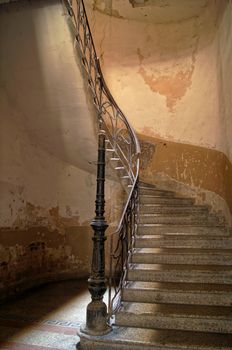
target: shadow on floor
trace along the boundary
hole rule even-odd
[[[68,350],[76,349],[76,344],[78,340],[76,333],[81,324],[85,322],[86,305],[90,302],[90,296],[87,287],[87,282],[82,280],[77,281],[66,281],[44,285],[29,291],[0,305],[0,349],[20,350],[35,349],[41,350],[46,349],[63,349]]]

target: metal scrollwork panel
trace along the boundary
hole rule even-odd
[[[118,306],[120,302],[121,289],[126,277],[127,266],[130,258],[130,253],[133,248],[133,238],[136,232],[137,222],[137,212],[138,208],[137,201],[138,194],[137,187],[139,168],[139,160],[140,148],[138,140],[135,133],[124,114],[118,106],[111,94],[105,82],[95,48],[83,0],[63,0],[67,8],[75,30],[76,41],[90,92],[97,111],[100,129],[105,131],[106,137],[112,148],[119,159],[131,182],[130,186],[131,188],[117,229],[111,237],[111,260],[110,264],[111,268],[109,283],[109,314],[111,315]],[[114,296],[112,296],[112,290],[114,290]]]

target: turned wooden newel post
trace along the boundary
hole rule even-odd
[[[105,210],[104,186],[105,178],[105,134],[100,132],[98,142],[98,152],[97,175],[96,206],[95,211],[96,215],[91,224],[94,232],[93,241],[93,249],[91,273],[90,277],[88,280],[88,288],[90,292],[92,300],[87,306],[86,325],[82,331],[85,333],[95,335],[101,335],[109,332],[111,329],[107,322],[107,309],[106,305],[103,301],[103,297],[106,290],[105,265],[105,256],[104,243],[106,239],[105,232],[108,226],[105,220],[104,214]]]

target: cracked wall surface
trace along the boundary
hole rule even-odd
[[[55,0],[49,1],[22,1],[0,6],[0,39],[5,44],[0,46],[0,169],[0,298],[37,284],[53,280],[67,278],[81,278],[89,275],[92,251],[92,231],[90,223],[95,214],[97,136],[96,117],[93,112],[92,103],[87,94],[73,43],[73,38],[70,34],[61,3]],[[108,236],[117,224],[124,198],[121,188],[115,179],[111,181],[109,173],[106,185],[106,218],[110,226],[107,232]]]
[[[232,165],[226,156],[221,152],[197,146],[188,145],[155,138],[144,135],[139,135],[142,151],[142,159],[140,176],[143,181],[154,184],[162,188],[171,189],[187,196],[194,197],[198,203],[209,205],[212,210],[225,217],[229,225],[231,225],[232,201]]]
[[[0,77],[0,144],[0,193],[0,250],[1,296],[23,289],[27,286],[54,279],[87,276],[90,264],[91,246],[91,232],[89,225],[94,213],[96,157],[96,126],[91,106],[73,49],[73,38],[69,34],[60,1],[42,1],[22,1],[9,5],[2,5],[0,12],[0,32],[5,44],[1,46]],[[232,203],[231,184],[231,161],[232,157],[231,130],[231,79],[227,79],[232,71],[231,48],[231,1],[187,1],[147,1],[143,2],[119,0],[87,0],[86,4],[93,36],[106,80],[112,94],[143,140],[143,149],[146,155],[142,160],[142,177],[146,180],[197,197],[199,202],[206,202],[229,217]],[[108,180],[106,188],[106,216],[112,227],[116,225],[124,195],[116,181]]]
[[[227,52],[230,45],[227,33],[230,29],[231,1],[202,2],[202,6],[198,7],[198,12],[188,18],[182,17],[177,20],[170,15],[169,21],[162,23],[153,20],[153,24],[145,17],[140,21],[127,15],[122,19],[107,15],[93,8],[88,0],[88,11],[92,30],[98,53],[102,61],[102,66],[105,77],[113,95],[138,132],[144,133],[144,129],[150,129],[150,135],[179,142],[217,149],[228,155],[227,145],[231,140],[224,137],[225,128],[224,117],[221,112],[224,103],[220,94],[219,86],[223,79],[218,76],[219,72],[218,68],[222,65],[226,71],[225,64],[229,64],[229,51],[223,59],[222,50],[218,47],[224,45]],[[126,7],[116,1],[111,4],[120,11],[120,4],[122,17]],[[227,95],[231,89],[230,82],[227,81]],[[141,14],[136,16],[142,18],[142,11],[137,9]],[[130,12],[134,11],[129,2]],[[145,6],[148,12],[150,10],[149,6]]]
[[[189,159],[180,158],[177,151],[175,164],[185,169],[185,173],[192,172],[192,179],[202,191],[211,191],[217,195],[220,201],[224,201],[228,211],[232,212],[232,197],[230,180],[231,170],[232,152],[232,120],[231,116],[232,110],[231,100],[232,82],[229,77],[232,73],[231,45],[232,0],[196,1],[111,1],[112,8],[118,10],[121,19],[100,11],[97,7],[93,8],[93,1],[87,0],[87,7],[94,38],[106,81],[115,99],[139,134],[153,139],[172,144],[180,144],[181,153],[187,154],[191,144],[193,153],[197,151],[199,146],[202,151],[202,156],[197,157],[201,171],[196,172],[194,166]],[[192,180],[177,175],[173,169],[173,179],[187,183],[192,187]],[[171,178],[168,166],[173,167],[173,160],[166,154],[167,158],[164,173]],[[210,161],[204,159],[209,150],[215,150],[210,153]],[[214,182],[216,173],[219,179]],[[214,175],[216,163],[217,169]]]

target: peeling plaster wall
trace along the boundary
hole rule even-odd
[[[162,140],[140,135],[140,139],[143,157],[142,157],[140,177],[143,181],[155,184],[161,188],[173,190],[187,196],[194,197],[199,204],[208,204],[214,212],[225,217],[229,225],[231,225],[232,193],[232,165],[226,156],[221,152],[205,148]]]
[[[232,81],[229,77],[232,73],[232,27],[232,0],[200,1],[161,1],[157,0],[141,1],[87,0],[87,7],[94,38],[107,83],[114,97],[139,134],[167,142],[180,143],[181,150],[186,145],[186,155],[188,151],[188,145],[196,147],[195,151],[199,152],[198,146],[202,150],[202,154],[199,158],[201,172],[192,169],[194,180],[199,189],[216,193],[232,213],[232,197],[230,183],[225,175],[224,162],[231,170],[232,152],[231,136],[232,128],[232,108],[231,101]],[[217,173],[222,183],[216,182],[212,185],[211,176],[215,165],[204,160],[203,156],[207,153],[207,149],[214,149],[212,162],[217,164],[220,157],[225,158],[218,166]],[[191,162],[191,158],[182,160],[181,167],[188,167]],[[184,182],[192,186],[190,178]],[[201,181],[207,173],[208,180]],[[175,161],[180,165],[180,159]],[[177,181],[183,181],[179,176]]]
[[[92,231],[89,224],[94,216],[96,181],[96,117],[93,113],[91,102],[87,94],[71,37],[60,1],[22,1],[12,4],[0,6],[0,143],[0,298],[40,283],[62,278],[80,278],[89,274],[92,251]],[[116,181],[106,180],[106,219],[111,226],[107,231],[108,235],[117,224],[124,198],[120,187]]]
[[[99,56],[101,57],[104,73],[108,84],[117,101],[131,121],[138,132],[145,133],[149,130],[150,136],[158,137],[178,142],[184,142],[209,148],[215,148],[227,154],[227,144],[224,136],[225,126],[220,111],[223,101],[220,101],[219,91],[218,60],[224,66],[223,62],[229,61],[231,49],[228,49],[231,17],[231,1],[204,1],[198,2],[198,11],[194,11],[185,16],[183,8],[181,18],[175,18],[175,7],[168,4],[162,9],[167,12],[170,6],[172,10],[163,23],[156,16],[153,21],[147,17],[151,10],[156,11],[160,6],[150,6],[134,8],[126,1],[111,1],[113,9],[120,13],[120,17],[107,16],[103,10],[99,10],[100,5],[88,6],[89,14]],[[194,2],[180,2],[188,14]],[[226,49],[226,56],[222,58],[222,47],[219,54],[219,45]]]
[[[96,179],[95,175],[80,169],[55,157],[42,149],[31,140],[23,125],[13,116],[5,114],[0,120],[1,158],[0,189],[0,270],[1,281],[0,288],[0,297],[46,281],[62,278],[80,278],[88,275],[90,267],[92,250],[92,231],[89,225],[94,215],[95,189]],[[107,181],[106,188],[106,200],[107,204],[106,217],[109,223],[114,226],[117,222],[121,207],[116,194],[120,190],[117,184],[112,181]],[[7,100],[1,100],[2,107]]]

